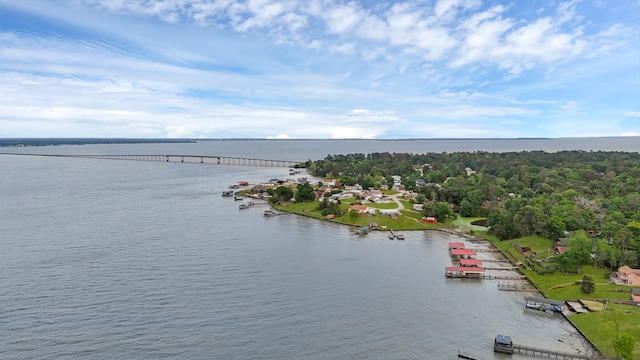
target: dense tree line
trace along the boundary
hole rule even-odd
[[[305,163],[313,176],[336,179],[347,185],[359,184],[366,188],[393,184],[392,175],[400,175],[405,188],[419,193],[419,201],[432,209],[443,202],[450,204],[464,216],[486,217],[490,232],[503,240],[533,235],[554,239],[579,230],[602,242],[598,251],[605,254],[598,261],[610,266],[625,264],[632,266],[640,265],[640,153],[567,151],[551,153],[534,151],[501,153],[481,152],[437,153],[422,154],[388,153],[329,155],[324,159]]]

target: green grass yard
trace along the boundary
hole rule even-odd
[[[548,298],[558,300],[598,299],[619,300],[630,300],[630,288],[623,286],[608,283],[609,277],[612,271],[607,268],[595,268],[589,265],[583,265],[578,274],[563,274],[557,271],[547,275],[540,275],[531,270],[527,270],[522,267],[520,269],[537,288]],[[608,303],[603,311],[568,316],[569,320],[601,351],[608,357],[615,357],[612,342],[616,336],[617,332],[612,313],[616,311],[620,333],[628,333],[636,339],[636,346],[633,359],[640,359],[640,307]],[[515,240],[522,246],[530,247],[532,251],[539,253],[538,258],[551,256],[552,240],[538,237],[526,237]],[[523,262],[524,258],[514,247],[514,241],[501,241],[491,236],[482,236],[490,239],[503,253],[507,253]],[[585,295],[580,289],[580,283],[585,274],[589,274],[596,284],[595,292]]]

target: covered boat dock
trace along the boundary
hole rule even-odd
[[[460,260],[460,266],[465,267],[483,267],[483,261],[478,259],[464,259],[464,258]]]
[[[477,253],[474,251],[466,249],[450,249],[450,251],[452,258],[457,260],[462,259],[475,259]]]
[[[461,242],[449,242],[448,245],[449,249],[461,249],[465,248],[465,244]]]
[[[524,298],[526,307],[529,308],[536,309],[544,311],[549,310],[560,312],[563,312],[566,305],[565,301],[554,300],[545,298],[527,296]]]
[[[485,269],[480,267],[468,267],[460,266],[458,267],[445,267],[445,276],[453,278],[484,278]]]

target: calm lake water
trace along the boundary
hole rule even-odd
[[[2,235],[0,257],[0,359],[164,359],[455,359],[459,349],[486,359],[508,359],[492,352],[492,340],[499,333],[511,335],[515,342],[565,351],[590,351],[584,340],[563,317],[524,309],[523,293],[497,291],[497,281],[464,281],[444,278],[444,267],[450,265],[446,244],[461,238],[434,231],[405,232],[405,241],[390,241],[380,232],[357,238],[349,227],[292,215],[264,217],[261,209],[238,210],[238,202],[219,196],[231,184],[243,179],[255,183],[288,176],[286,168],[272,168],[0,155],[0,228]],[[273,159],[323,158],[326,154],[381,151],[399,152],[411,142],[379,142],[289,141],[283,142],[215,141],[194,144],[108,145],[66,146],[20,149],[42,153],[165,153],[255,157]],[[449,142],[438,151],[451,151]]]

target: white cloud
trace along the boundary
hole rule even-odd
[[[583,116],[609,118],[612,113],[594,113],[592,88],[602,92],[602,98],[625,98],[625,104],[602,103],[596,109],[625,109],[612,117],[640,117],[630,96],[637,95],[637,41],[638,24],[620,19],[603,23],[584,15],[589,3],[570,1],[558,4],[543,1],[541,13],[519,12],[521,4],[497,5],[477,0],[401,1],[392,3],[320,0],[301,1],[251,0],[71,0],[75,6],[36,0],[27,3],[0,0],[0,6],[17,9],[42,24],[55,23],[61,27],[41,33],[35,28],[22,31],[7,28],[0,35],[3,68],[0,72],[3,96],[0,100],[0,134],[28,133],[32,129],[59,129],[66,134],[95,136],[248,137],[293,138],[367,138],[397,136],[500,136],[528,136],[532,130],[563,134],[580,122]],[[613,120],[592,129],[582,128],[583,134],[621,134],[629,130]],[[611,86],[600,86],[605,77]],[[74,29],[68,35],[62,29]]]
[[[364,17],[359,7],[354,3],[350,3],[343,5],[338,5],[330,7],[323,11],[323,16],[326,22],[326,25],[329,33],[336,33],[338,34],[347,32],[352,30],[361,22]]]

